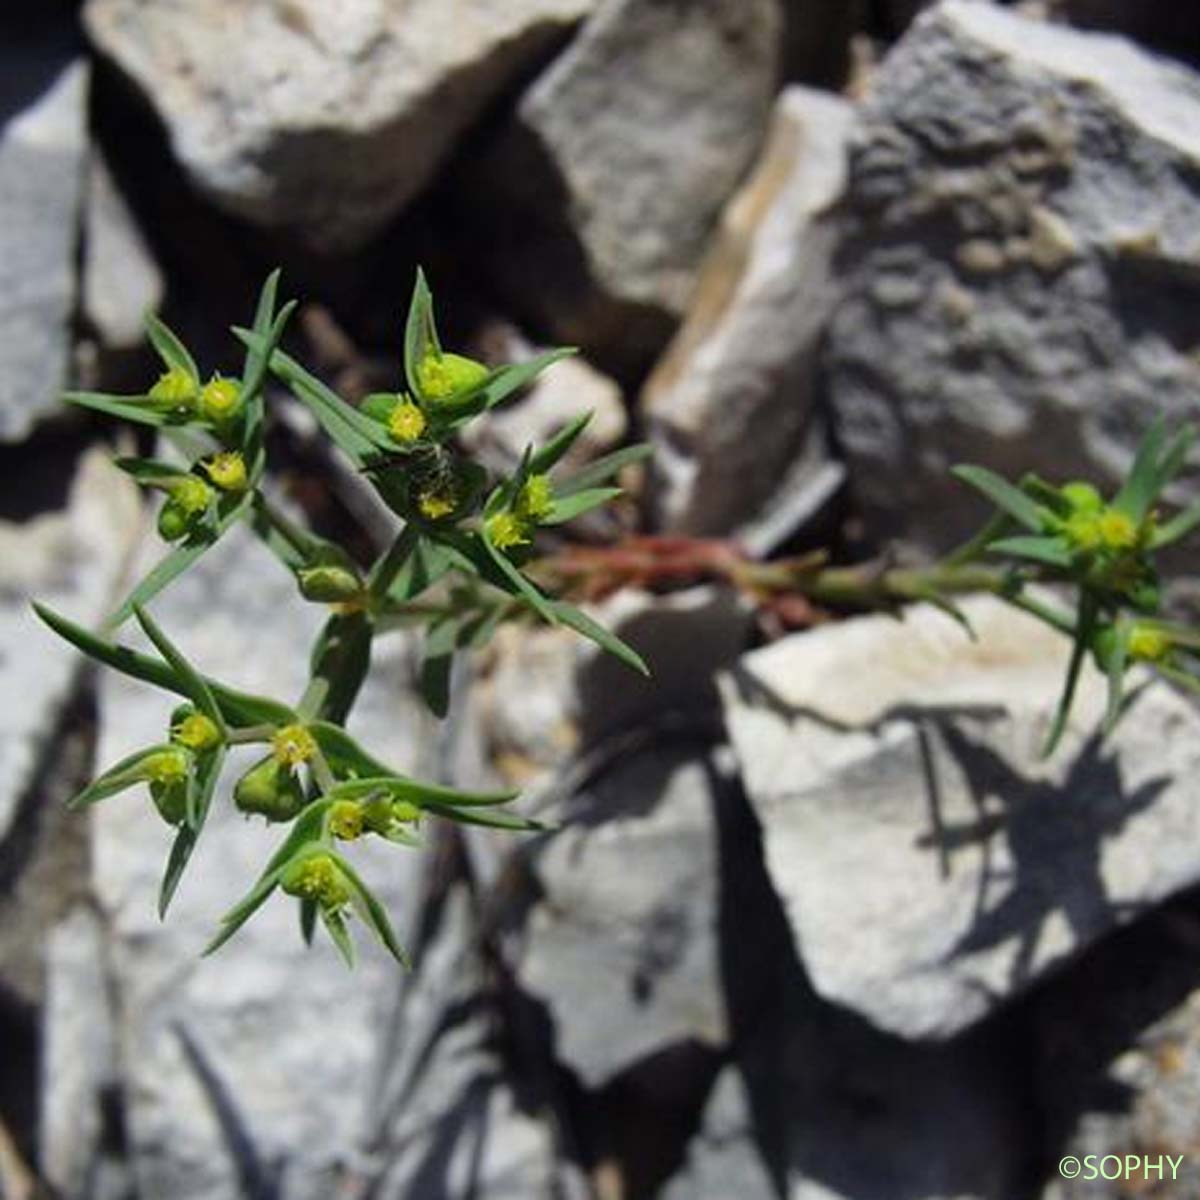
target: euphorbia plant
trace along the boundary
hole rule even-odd
[[[529,447],[512,475],[497,478],[460,452],[456,432],[515,393],[570,350],[556,350],[524,363],[494,369],[441,348],[428,286],[419,271],[405,327],[402,380],[395,392],[370,395],[358,408],[346,402],[277,347],[295,302],[276,308],[277,271],[262,289],[252,328],[233,330],[246,349],[240,379],[214,374],[206,382],[187,348],[159,319],[148,318],[148,334],[165,370],[143,395],[68,394],[69,401],[160,430],[185,453],[182,463],[156,458],[118,458],[118,465],[142,485],[163,494],[157,529],[171,549],[94,633],[39,605],[36,611],[51,628],[96,660],[184,699],[166,719],[163,739],[111,767],[72,801],[82,807],[144,783],[159,817],[175,830],[161,886],[159,912],[165,914],[214,804],[230,749],[258,745],[262,752],[229,789],[234,806],[287,829],[279,848],[241,902],[228,911],[208,949],[222,946],[276,890],[296,899],[304,937],[311,940],[318,918],[348,962],[355,954],[345,918],[353,911],[399,961],[405,961],[387,914],[351,862],[353,843],[372,836],[405,847],[418,846],[420,825],[430,817],[521,832],[542,826],[505,808],[515,793],[474,793],[412,779],[356,742],[343,727],[369,668],[372,639],[397,624],[425,628],[421,692],[434,713],[445,715],[452,655],[484,644],[500,620],[523,609],[576,630],[642,673],[646,666],[635,652],[577,608],[543,593],[524,573],[537,527],[565,522],[618,495],[610,481],[622,467],[645,454],[640,446],[616,452],[572,476],[555,470],[589,421],[582,414],[543,446]],[[205,675],[186,658],[146,609],[155,598],[238,522],[245,522],[294,577],[300,598],[333,607],[311,653],[309,684],[294,702],[244,693]],[[361,569],[348,552],[281,514],[264,493],[264,385],[272,377],[289,387],[398,517],[394,540],[369,568]],[[158,653],[148,656],[118,642],[119,630],[132,617]]]

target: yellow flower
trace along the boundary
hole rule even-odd
[[[1126,550],[1134,547],[1138,540],[1138,529],[1132,520],[1124,513],[1108,507],[1097,519],[1097,529],[1099,540],[1104,547],[1111,550]]]
[[[416,367],[416,380],[422,396],[431,401],[444,401],[480,385],[489,375],[488,369],[482,364],[465,356],[449,353],[438,354],[432,353],[425,356]]]
[[[186,408],[191,406],[197,395],[197,383],[184,369],[173,367],[162,374],[149,391],[150,398],[175,408]]]
[[[364,813],[361,805],[353,801],[339,800],[331,806],[329,817],[329,830],[336,839],[348,841],[355,840],[361,836],[365,825]]]
[[[317,744],[311,733],[302,725],[292,724],[279,729],[272,738],[272,749],[275,760],[282,765],[294,767],[310,760],[317,753]]]
[[[1171,650],[1171,643],[1167,636],[1157,629],[1145,626],[1135,626],[1130,634],[1128,645],[1130,657],[1138,661],[1161,662]]]
[[[458,506],[458,501],[454,493],[443,486],[423,491],[418,495],[418,507],[421,514],[430,520],[438,520],[452,514]]]
[[[394,408],[388,418],[388,430],[392,437],[403,444],[417,441],[423,435],[427,424],[426,419],[420,408],[410,400],[405,400]]]
[[[241,389],[239,384],[234,380],[215,375],[201,390],[199,407],[202,415],[212,421],[220,423],[227,420],[236,413],[241,403]]]
[[[552,514],[554,506],[553,488],[549,479],[545,474],[535,474],[528,477],[518,495],[514,510],[517,515],[536,523],[547,518]]]
[[[489,518],[486,523],[486,529],[489,540],[497,549],[504,550],[515,546],[529,544],[530,540],[530,530],[528,524],[513,512],[502,511]]]
[[[147,779],[154,783],[167,785],[179,782],[186,778],[190,763],[187,753],[183,750],[164,749],[147,757],[142,764]]]
[[[193,475],[186,475],[171,483],[169,489],[169,502],[177,507],[180,511],[189,516],[194,516],[204,512],[208,508],[213,494],[211,489],[203,480]]]
[[[221,736],[216,724],[207,716],[201,713],[193,713],[182,720],[171,732],[172,740],[192,750],[199,751],[210,750],[220,744]]]
[[[341,869],[329,854],[316,854],[288,867],[281,877],[280,884],[285,893],[304,899],[314,900],[327,910],[337,909],[350,900],[350,890]]]
[[[248,476],[245,462],[241,454],[235,451],[217,453],[203,468],[216,486],[227,492],[240,492],[246,489],[248,482]]]

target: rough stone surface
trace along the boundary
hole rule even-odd
[[[521,927],[523,941],[514,966],[521,987],[545,1005],[555,1030],[555,1053],[593,1091],[641,1060],[683,1042],[719,1048],[729,1035],[720,977],[718,921],[719,895],[717,806],[724,786],[720,766],[708,755],[666,747],[625,760],[573,799],[571,823],[522,857],[529,880],[522,893],[532,898]]]
[[[606,743],[624,752],[631,748],[626,739],[649,745],[662,730],[664,720],[686,720],[716,706],[714,673],[734,661],[748,641],[751,615],[730,593],[701,586],[661,598],[641,591],[625,591],[596,607],[595,618],[640,652],[651,667],[651,678],[643,678],[572,631],[562,628],[508,626],[497,631],[475,699],[485,754],[512,784],[525,787],[543,782],[576,755],[584,759],[592,752],[603,754]]]
[[[641,364],[660,347],[685,306],[707,239],[722,206],[755,156],[768,118],[781,56],[782,20],[777,0],[606,0],[570,46],[522,97],[511,126],[485,154],[477,171],[503,232],[493,239],[495,272],[519,309],[564,342],[601,347],[622,365]]]
[[[166,6],[147,0],[89,0],[84,9],[85,24],[96,45],[138,83],[167,125],[176,154],[199,184],[225,207],[256,222],[295,231],[320,248],[346,251],[378,231],[430,178],[459,135],[507,85],[536,64],[595,4],[595,0],[473,0],[449,6],[438,0],[360,0],[330,6],[315,0],[252,6],[246,13],[215,0],[190,0]]]
[[[1053,1173],[1044,1193],[1046,1200],[1095,1200],[1121,1194],[1167,1197],[1196,1195],[1200,1187],[1200,1165],[1195,1158],[1200,1139],[1200,975],[1196,952],[1200,923],[1200,897],[1192,892],[1102,945],[1037,1000],[1035,1014],[1036,1085],[1052,1162],[1068,1153],[1096,1167],[1108,1155],[1134,1155],[1140,1162],[1126,1183],[1081,1175],[1069,1181]],[[1115,1162],[1104,1163],[1105,1174],[1113,1175]]]
[[[238,766],[253,761],[253,751],[242,751],[220,787],[210,821],[165,923],[156,916],[156,895],[170,839],[143,792],[120,795],[93,809],[94,888],[106,920],[116,1019],[115,1037],[131,1157],[140,1195],[219,1200],[234,1194],[248,1171],[265,1188],[274,1177],[287,1200],[317,1200],[335,1193],[369,1119],[369,1084],[385,1007],[400,972],[368,936],[359,936],[360,964],[348,973],[326,938],[307,951],[299,936],[294,905],[276,895],[216,958],[198,957],[223,912],[245,892],[280,839],[279,831],[242,818],[227,800]],[[323,617],[322,609],[299,602],[291,579],[252,538],[236,530],[155,601],[155,616],[189,658],[213,675],[243,689],[294,700],[304,687],[309,642]],[[97,757],[102,766],[161,737],[174,701],[156,690],[106,672],[101,695],[102,735]],[[388,671],[371,682],[354,729],[367,746],[403,770],[412,760],[415,703]],[[413,901],[417,853],[376,843],[354,848],[353,857],[401,929]],[[140,570],[162,552],[161,543],[147,548]]]
[[[17,37],[4,45],[0,90],[0,441],[22,440],[38,419],[55,409],[65,381],[70,347],[70,323],[75,297],[74,257],[86,150],[86,104],[87,70],[71,40],[55,36],[30,41]]]
[[[164,280],[143,235],[99,151],[92,156],[88,174],[84,219],[83,312],[105,347],[116,350],[132,349],[142,344],[145,336],[143,323],[146,312],[160,307],[164,293]]]
[[[99,620],[109,606],[139,521],[139,503],[135,487],[108,462],[108,454],[94,449],[82,458],[65,511],[44,513],[24,523],[0,521],[0,650],[5,676],[4,718],[0,728],[0,842],[6,835],[20,801],[46,748],[82,663],[79,654],[42,625],[28,607],[33,598],[89,626]]]
[[[979,639],[968,644],[962,630],[931,608],[912,608],[902,623],[874,616],[796,636],[749,655],[722,683],[730,732],[749,795],[762,823],[768,872],[786,907],[797,945],[818,993],[905,1037],[946,1037],[971,1026],[1122,922],[1200,878],[1197,814],[1189,783],[1197,768],[1197,716],[1188,704],[1162,684],[1149,685],[1108,742],[1095,734],[1104,708],[1104,681],[1087,667],[1069,734],[1050,762],[1038,757],[1067,664],[1067,641],[1029,618],[983,597],[966,605]]]
[[[854,484],[878,532],[941,547],[975,526],[982,512],[946,474],[949,464],[976,460],[1012,476],[1030,470],[1058,479],[1082,475],[1113,485],[1127,465],[1135,441],[1158,412],[1192,416],[1200,371],[1192,312],[1197,304],[1200,213],[1200,81],[1185,69],[1143,53],[1124,40],[1032,21],[990,4],[948,0],[922,15],[881,67],[852,154],[844,239],[835,264],[844,289],[830,326],[824,363],[829,397]]]
[[[783,490],[790,493],[819,482],[827,463],[821,422],[815,417],[812,389],[816,352],[835,294],[829,266],[836,228],[821,217],[842,192],[854,107],[839,98],[793,86],[778,100],[772,131],[757,168],[724,213],[718,238],[698,279],[686,321],[645,386],[642,403],[655,451],[653,501],[661,527],[694,534],[728,534],[755,518]]]

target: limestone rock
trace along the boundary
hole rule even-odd
[[[87,68],[74,45],[57,35],[27,41],[19,37],[6,42],[3,52],[5,119],[0,126],[0,441],[20,441],[38,420],[57,408],[58,396],[65,384],[70,350],[70,326],[76,291],[74,261],[86,149],[86,113]]]
[[[117,63],[147,95],[168,128],[176,154],[202,188],[226,208],[257,223],[293,231],[318,248],[343,251],[361,244],[385,225],[429,180],[460,134],[496,96],[537,63],[595,4],[595,0],[473,0],[447,7],[441,0],[360,0],[334,5],[308,0],[235,9],[217,0],[191,0],[166,6],[150,0],[88,0],[84,23],[99,50]]]
[[[481,218],[493,232],[490,259],[516,310],[563,341],[604,350],[604,360],[635,369],[647,365],[683,312],[706,241],[723,204],[756,154],[767,121],[782,53],[782,17],[777,0],[606,0],[574,41],[521,98],[511,124],[471,172],[489,201]]]
[[[1127,467],[1135,441],[1158,413],[1192,417],[1200,371],[1190,314],[1197,301],[1200,213],[1200,80],[1183,68],[1150,56],[1122,39],[1032,21],[995,5],[947,0],[922,15],[882,65],[855,141],[836,273],[843,290],[829,328],[824,364],[828,396],[856,490],[880,535],[903,535],[925,546],[942,547],[975,528],[983,512],[946,473],[955,462],[976,461],[1013,476],[1029,470],[1057,480],[1083,476],[1112,487]]]
[[[82,457],[66,511],[42,513],[26,522],[0,522],[0,638],[5,676],[4,718],[0,730],[0,839],[7,834],[18,804],[48,744],[82,663],[78,654],[37,621],[28,604],[35,599],[90,626],[109,608],[139,521],[139,501],[133,484],[110,464],[106,453],[94,449]]]
[[[655,508],[662,527],[694,534],[727,534],[748,523],[781,494],[819,485],[828,465],[821,422],[814,411],[814,376],[819,339],[835,296],[830,260],[836,229],[824,216],[844,187],[847,148],[854,108],[839,98],[793,86],[779,98],[769,141],[755,171],[725,211],[718,240],[699,277],[687,319],[645,387],[642,406],[655,448]]]
[[[973,1025],[1133,915],[1200,878],[1199,821],[1188,783],[1198,767],[1197,715],[1186,702],[1160,682],[1148,686],[1109,740],[1098,737],[1106,687],[1096,671],[1086,668],[1068,738],[1049,762],[1039,756],[1064,673],[1069,644],[1044,626],[988,598],[965,605],[979,635],[976,643],[935,609],[916,607],[901,622],[870,616],[794,636],[748,655],[722,682],[728,725],[750,798],[762,824],[767,866],[816,989],[826,999],[848,1006],[882,1028],[910,1038],[948,1037]]]
[[[722,803],[721,768],[707,755],[667,746],[621,762],[574,799],[570,824],[522,855],[525,882],[520,944],[514,966],[521,987],[545,1006],[555,1028],[555,1054],[592,1091],[653,1054],[685,1041],[719,1049],[729,1037],[720,976],[718,839],[717,806]]]

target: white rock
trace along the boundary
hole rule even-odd
[[[794,463],[802,469],[802,479],[788,479],[788,492],[812,482],[826,464],[823,424],[814,411],[813,383],[819,339],[836,295],[831,261],[836,229],[823,217],[842,193],[854,108],[841,98],[793,86],[778,99],[771,134],[754,173],[725,210],[718,239],[698,279],[687,319],[648,381],[641,401],[654,448],[654,504],[664,528],[696,534],[727,534],[749,523],[780,498],[781,483]]]
[[[448,6],[441,0],[360,0],[332,5],[309,0],[232,9],[218,0],[192,0],[166,5],[147,0],[87,0],[84,21],[95,44],[137,82],[166,124],[177,156],[200,185],[226,208],[258,223],[296,231],[319,249],[349,250],[380,230],[431,178],[461,132],[595,6],[595,0],[468,0]]]
[[[86,148],[86,99],[88,72],[86,64],[53,46],[24,49],[19,42],[5,48],[4,72],[19,80],[21,69],[33,61],[49,78],[32,100],[0,127],[0,441],[19,441],[37,421],[55,409],[66,378],[70,349],[70,324],[75,302],[75,252]]]
[[[819,994],[904,1037],[947,1037],[969,1027],[1143,908],[1200,879],[1200,821],[1189,783],[1200,763],[1200,722],[1191,707],[1162,683],[1149,685],[1106,743],[1096,737],[1106,689],[1097,671],[1085,669],[1069,735],[1049,762],[1039,755],[1064,676],[1068,643],[1043,625],[990,599],[978,598],[964,606],[980,636],[973,644],[949,618],[926,606],[909,609],[902,624],[884,616],[862,618],[791,637],[749,655],[722,682],[729,730],[751,800],[762,823],[768,872],[785,905],[799,952]]]

